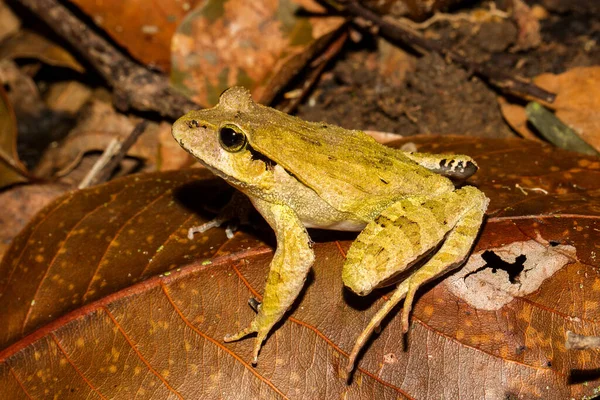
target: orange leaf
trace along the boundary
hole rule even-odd
[[[129,51],[131,55],[145,64],[158,67],[163,70],[168,71],[170,67],[170,51],[171,39],[178,24],[190,10],[203,2],[202,0],[188,0],[184,1],[174,0],[105,0],[101,1],[93,0],[73,0],[73,2],[118,43]]]
[[[398,316],[393,314],[365,349],[349,386],[338,375],[358,334],[383,301],[384,290],[362,299],[343,290],[340,271],[350,242],[347,235],[318,231],[314,232],[316,261],[304,291],[289,314],[265,342],[256,368],[250,365],[253,340],[224,344],[222,336],[247,325],[254,315],[247,305],[247,298],[261,294],[273,251],[259,237],[270,243],[271,231],[239,232],[229,241],[221,228],[187,240],[186,229],[203,221],[188,207],[219,204],[222,185],[203,170],[193,170],[133,176],[65,196],[43,210],[15,240],[0,266],[0,339],[7,348],[0,353],[0,392],[4,398],[58,396],[102,398],[144,396],[183,398],[339,398],[454,398],[469,399],[514,397],[557,399],[592,396],[600,378],[589,374],[600,365],[599,353],[567,351],[564,346],[565,331],[587,334],[597,331],[600,312],[597,251],[600,234],[600,162],[595,158],[573,154],[529,141],[426,136],[406,138],[396,144],[414,142],[419,151],[460,152],[474,156],[481,168],[471,181],[491,198],[488,220],[469,264],[469,277],[463,276],[464,285],[487,285],[509,293],[508,301],[491,310],[490,300],[457,290],[455,276],[432,284],[417,298],[405,349]],[[500,261],[489,258],[486,265],[479,262],[484,250],[492,250]],[[551,261],[542,254],[556,256],[555,269],[544,269]]]

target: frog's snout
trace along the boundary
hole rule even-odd
[[[179,119],[173,123],[171,131],[172,135],[176,140],[178,142],[181,144],[185,132],[187,132],[186,126],[188,122],[183,119],[185,118],[181,118]]]
[[[202,134],[207,127],[203,123],[196,119],[187,115],[185,115],[177,120],[172,126],[172,135],[177,142],[184,148],[189,149],[193,145],[194,139],[202,135]]]

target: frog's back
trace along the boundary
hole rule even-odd
[[[317,192],[320,197],[338,210],[356,213],[361,216],[367,216],[378,210],[383,204],[407,195],[433,195],[454,189],[450,180],[420,166],[408,158],[400,151],[381,145],[362,131],[348,130],[336,126],[323,123],[311,123],[264,106],[256,105],[254,116],[247,116],[254,121],[249,138],[252,147],[280,165],[304,184]]]

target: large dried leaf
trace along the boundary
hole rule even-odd
[[[93,0],[71,0],[96,22],[95,23],[106,31],[115,41],[128,50],[130,54],[145,64],[155,66],[165,70],[170,69],[170,53],[171,39],[179,23],[191,9],[201,4],[206,0],[188,0],[184,1],[176,0],[105,0],[101,1]]]
[[[16,149],[17,131],[17,127],[14,113],[7,96],[2,86],[0,86],[0,188],[21,182],[27,182],[27,173],[25,168],[20,161]]]
[[[188,15],[179,27],[173,38],[173,55],[172,81],[175,87],[205,106],[216,104],[219,96],[226,88],[237,85],[245,86],[252,91],[254,97],[264,103],[270,102],[280,89],[316,54],[331,40],[332,36],[343,24],[343,18],[326,16],[305,16],[306,13],[325,14],[325,9],[313,0],[248,1],[242,0],[207,0],[204,5]]]
[[[187,205],[198,207],[213,202],[223,186],[203,171],[185,171],[136,176],[65,196],[41,212],[17,238],[0,266],[0,320],[2,344],[14,344],[0,353],[0,389],[6,398],[55,396],[59,397],[254,398],[449,398],[476,399],[533,398],[560,399],[590,395],[599,384],[599,353],[566,351],[564,344],[565,331],[598,335],[600,281],[597,274],[600,231],[600,161],[527,141],[462,138],[444,139],[431,136],[411,139],[421,151],[462,152],[474,156],[481,168],[473,180],[491,199],[489,217],[473,255],[459,274],[431,285],[417,300],[406,350],[403,346],[400,319],[393,314],[364,351],[349,387],[337,374],[360,331],[383,302],[382,291],[362,299],[343,290],[340,270],[351,240],[331,241],[347,237],[325,232],[314,236],[317,260],[306,287],[289,316],[266,341],[255,369],[250,364],[253,340],[224,344],[222,337],[249,323],[253,315],[246,303],[249,297],[261,295],[272,251],[257,238],[265,233],[239,233],[229,241],[220,228],[187,240],[186,229],[202,221]]]

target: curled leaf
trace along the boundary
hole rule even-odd
[[[85,69],[68,51],[44,37],[32,31],[25,30],[12,37],[4,43],[0,49],[0,59],[34,58],[50,65],[70,68],[78,72],[83,73]]]
[[[25,168],[21,163],[18,157],[16,150],[17,130],[15,116],[5,92],[2,86],[0,86],[0,188],[17,183],[28,181],[28,174]]]

